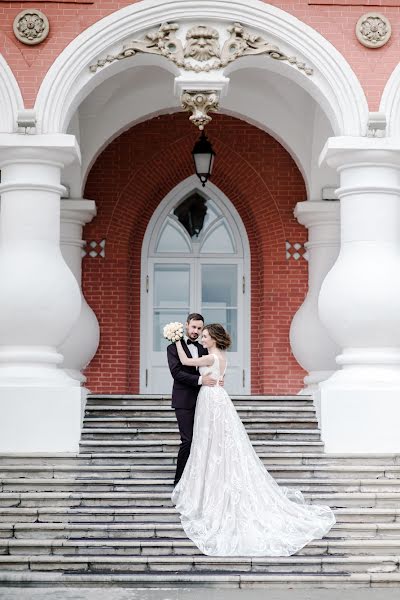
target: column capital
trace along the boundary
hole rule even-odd
[[[81,162],[81,158],[80,149],[75,136],[68,134],[55,134],[27,135],[12,133],[13,134],[0,133],[0,168],[10,164],[21,162],[56,164],[62,168],[76,161]]]
[[[308,228],[317,225],[338,224],[340,220],[340,203],[337,201],[303,201],[296,204],[294,211],[294,215],[298,222]]]
[[[61,222],[69,222],[78,225],[83,226],[91,221],[96,216],[97,212],[95,201],[83,199],[61,199],[60,206],[61,204]]]
[[[329,137],[319,157],[319,167],[325,163],[334,168],[341,170],[346,167],[350,168],[357,165],[363,165],[371,163],[375,166],[392,166],[400,168],[400,141],[392,138],[374,138],[345,136]]]

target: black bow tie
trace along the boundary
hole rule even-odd
[[[187,345],[194,344],[194,345],[198,345],[198,342],[196,341],[194,341],[188,338],[188,340],[186,342]]]

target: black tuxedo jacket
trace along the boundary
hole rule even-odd
[[[167,348],[167,355],[170,372],[174,380],[172,395],[172,408],[185,408],[190,409],[195,407],[200,386],[198,385],[198,381],[200,374],[197,368],[193,366],[184,366],[180,361],[175,343],[171,343]],[[199,357],[207,355],[208,351],[199,344],[198,347],[198,353]],[[182,338],[182,347],[189,358],[193,358],[184,340]]]

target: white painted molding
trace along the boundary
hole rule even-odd
[[[143,0],[113,13],[102,19],[77,36],[58,57],[49,70],[41,85],[35,107],[38,113],[38,132],[64,132],[74,111],[80,103],[98,84],[118,71],[131,67],[130,60],[120,61],[116,68],[113,64],[101,69],[95,74],[91,73],[88,67],[99,58],[120,47],[123,42],[167,21],[210,21],[226,23],[237,21],[260,32],[273,43],[279,44],[282,50],[303,60],[314,69],[314,75],[310,78],[289,65],[282,65],[286,76],[293,79],[309,91],[312,96],[317,99],[330,119],[336,135],[361,135],[365,132],[368,114],[367,102],[360,83],[347,62],[334,46],[313,29],[293,16],[280,9],[258,0],[204,0],[200,3],[196,0]],[[241,65],[238,59],[235,66],[224,70],[230,72]],[[176,75],[181,73],[175,67]],[[171,66],[164,65],[171,70]]]
[[[386,135],[391,137],[400,136],[400,62],[393,71],[388,80],[383,91],[380,104],[379,112],[386,114]]]
[[[0,133],[14,133],[17,129],[17,117],[18,111],[24,107],[24,104],[19,86],[15,77],[11,69],[3,56],[0,53]]]

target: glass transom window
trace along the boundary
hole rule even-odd
[[[201,195],[195,191],[172,209],[160,229],[154,248],[156,254],[214,255],[226,255],[230,256],[241,254],[231,226],[216,202]]]

